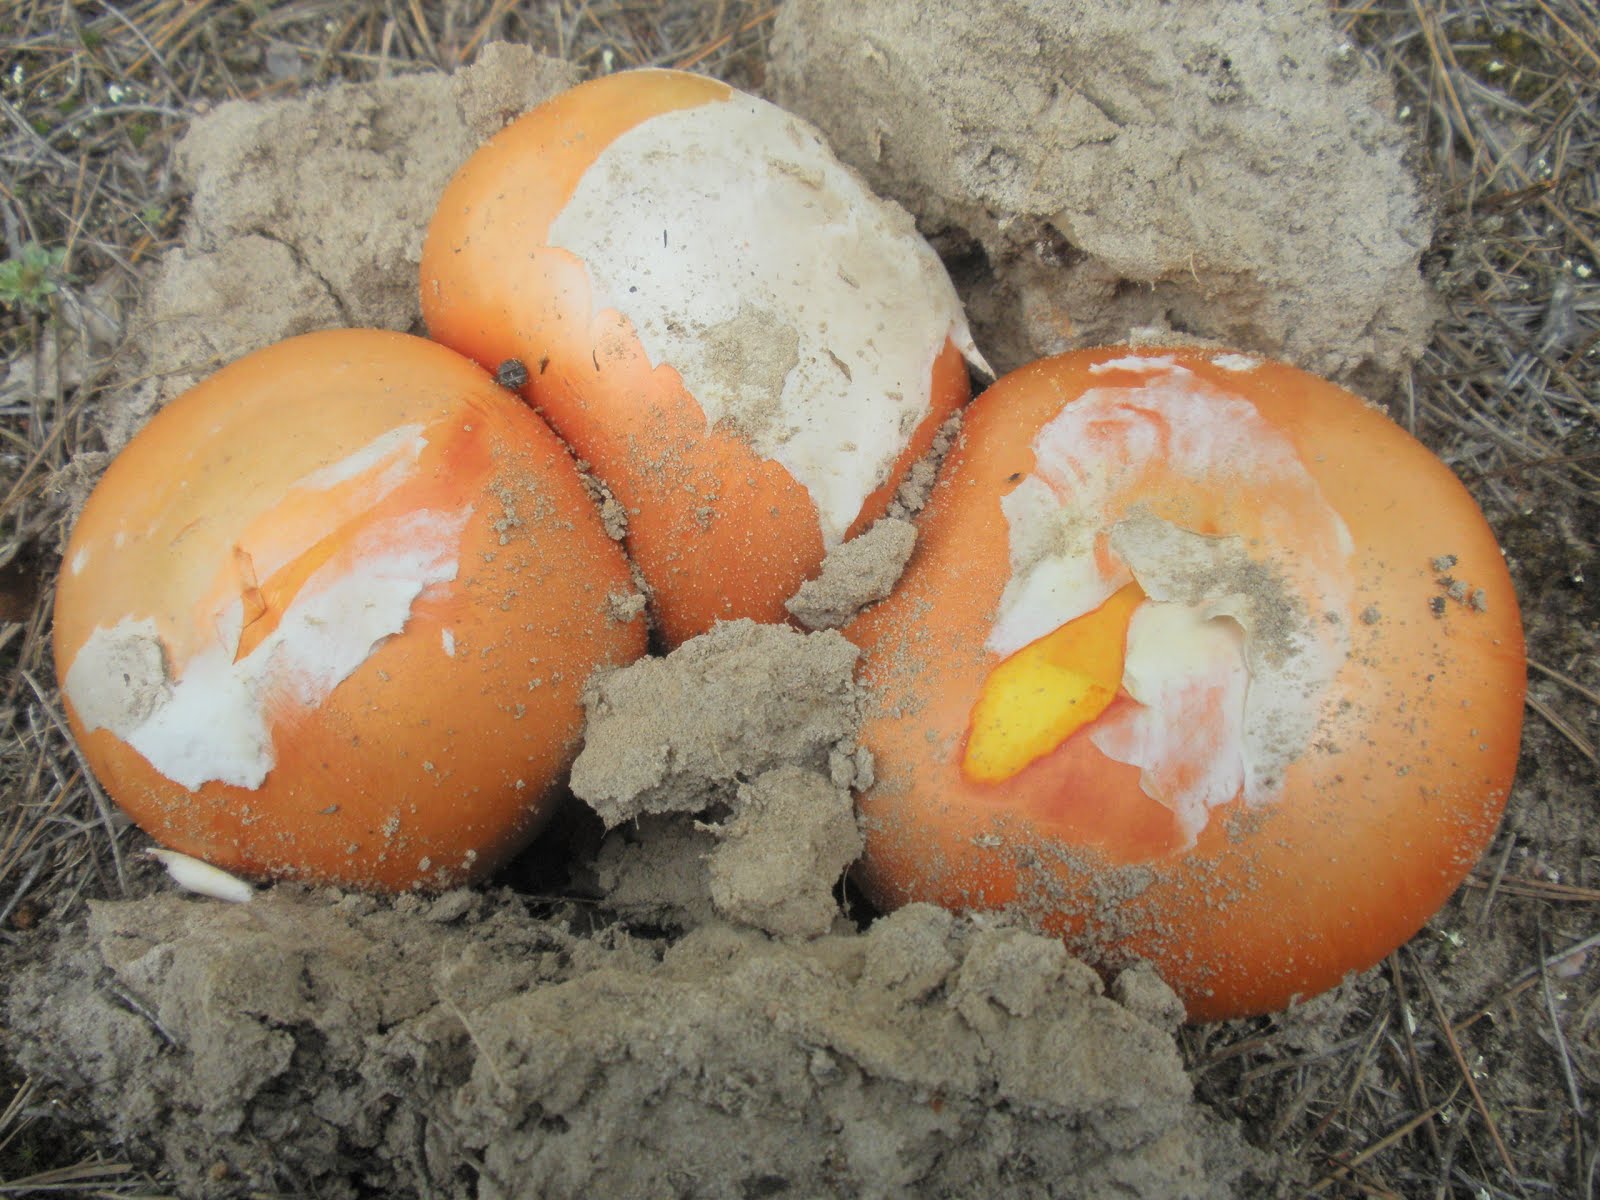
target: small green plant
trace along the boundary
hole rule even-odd
[[[41,313],[48,308],[48,297],[59,290],[59,282],[65,278],[63,267],[66,255],[65,248],[47,249],[37,243],[27,243],[19,254],[0,263],[0,301],[13,308],[18,307]]]

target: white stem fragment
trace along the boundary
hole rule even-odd
[[[236,903],[243,903],[251,901],[256,891],[250,883],[226,871],[186,854],[163,848],[152,848],[146,852],[149,857],[162,863],[174,882],[182,889],[216,899]]]

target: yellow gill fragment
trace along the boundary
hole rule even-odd
[[[1115,698],[1122,680],[1128,627],[1135,610],[1146,596],[1135,582],[1120,588],[1098,608],[1073,619],[1016,651],[991,671],[973,708],[962,770],[974,782],[998,782],[1009,778],[1053,750],[1075,732],[1100,716]]]

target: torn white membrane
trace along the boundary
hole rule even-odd
[[[98,627],[79,651],[63,684],[78,716],[90,731],[104,727],[138,751],[162,774],[191,791],[212,780],[246,788],[260,787],[274,764],[271,721],[277,705],[314,709],[385,640],[403,630],[415,600],[429,588],[456,578],[459,540],[472,508],[452,512],[416,511],[371,523],[305,580],[271,631],[243,657],[236,657],[244,627],[244,600],[233,588],[204,623],[212,636],[183,663],[171,663],[154,620],[126,618],[111,627]],[[416,426],[385,435],[340,463],[305,476],[294,489],[327,490],[365,473],[369,478],[328,503],[323,523],[290,529],[263,528],[260,538],[242,546],[262,580],[413,476],[424,439]]]
[[[549,232],[550,244],[570,250],[585,263],[593,284],[595,311],[614,307],[631,322],[652,364],[675,367],[709,423],[739,430],[762,457],[776,460],[811,493],[827,548],[836,546],[928,412],[932,364],[949,338],[982,370],[956,293],[936,256],[902,209],[871,194],[856,175],[837,161],[816,129],[766,102],[737,93],[727,100],[654,116],[617,137],[588,169]]]
[[[1138,704],[1112,710],[1088,731],[1102,754],[1140,768],[1142,790],[1171,809],[1191,845],[1215,808],[1241,794],[1255,806],[1278,798],[1286,769],[1307,747],[1318,724],[1326,691],[1349,654],[1348,626],[1323,614],[1349,612],[1351,536],[1284,435],[1273,429],[1247,401],[1210,387],[1168,358],[1119,361],[1148,374],[1143,386],[1092,388],[1041,429],[1033,442],[1037,468],[1000,501],[1008,521],[1011,574],[986,646],[1003,657],[1097,607],[1119,588],[1135,580],[1147,595],[1129,625],[1122,687]],[[1251,529],[1200,534],[1158,517],[1140,506],[1153,478],[1167,497],[1270,490],[1291,502],[1264,514]]]

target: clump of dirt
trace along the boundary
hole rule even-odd
[[[113,396],[100,415],[110,450],[118,450],[154,410],[224,364],[288,336],[325,328],[366,326],[409,331],[420,324],[418,269],[426,222],[451,175],[482,141],[515,116],[579,81],[576,68],[523,47],[495,43],[458,75],[408,75],[356,87],[335,87],[299,100],[225,103],[194,124],[177,149],[176,166],[194,195],[181,246],[163,257],[136,319],[142,364],[125,364],[126,377],[139,381]]]
[[[1072,1197],[1227,1198],[1265,1162],[1195,1103],[1169,1032],[1141,1013],[1166,1021],[1176,1001],[1148,974],[1115,985],[1139,1010],[1103,996],[1100,979],[1051,940],[1009,927],[986,928],[923,905],[905,909],[868,930],[795,943],[711,921],[671,945],[611,932],[581,937],[565,921],[534,918],[512,895],[463,892],[392,902],[281,886],[243,906],[166,896],[92,906],[86,927],[13,985],[6,1021],[15,1029],[50,1033],[17,1046],[23,1067],[86,1089],[115,1137],[161,1158],[187,1196],[256,1191],[341,1197],[363,1194],[501,1197],[516,1195],[569,1196],[676,1194],[703,1196],[971,1194],[974,1184]]]
[[[772,75],[778,100],[822,128],[844,160],[912,211],[951,264],[980,344],[1000,371],[1066,348],[1123,341],[1142,326],[1199,334],[1280,357],[1334,378],[1379,386],[1421,353],[1435,316],[1418,264],[1432,232],[1405,150],[1390,82],[1333,30],[1324,4],[1159,3],[1088,5],[1016,0],[996,8],[949,0],[895,0],[866,6],[846,0],[788,0],[778,15]]]
[[[888,516],[828,554],[818,578],[805,582],[793,598],[786,602],[786,609],[804,626],[813,630],[843,627],[862,607],[887,597],[899,578],[916,543],[916,527],[909,521]]]
[[[860,707],[853,675],[858,649],[835,632],[808,636],[791,629],[741,620],[723,623],[664,658],[647,659],[597,678],[586,693],[587,722],[584,747],[573,768],[572,788],[611,828],[647,813],[698,812],[727,801],[739,782],[785,765],[799,765],[819,772],[845,788],[867,769],[854,743]]]
[[[661,659],[646,659],[599,677],[586,693],[586,741],[572,772],[572,789],[611,828],[630,824],[601,847],[597,872],[600,894],[635,915],[688,929],[713,914],[781,936],[802,937],[825,934],[840,917],[832,888],[864,849],[849,789],[870,783],[870,757],[855,744],[862,706],[853,676],[857,649],[837,633],[813,634],[743,620],[721,624]]]

